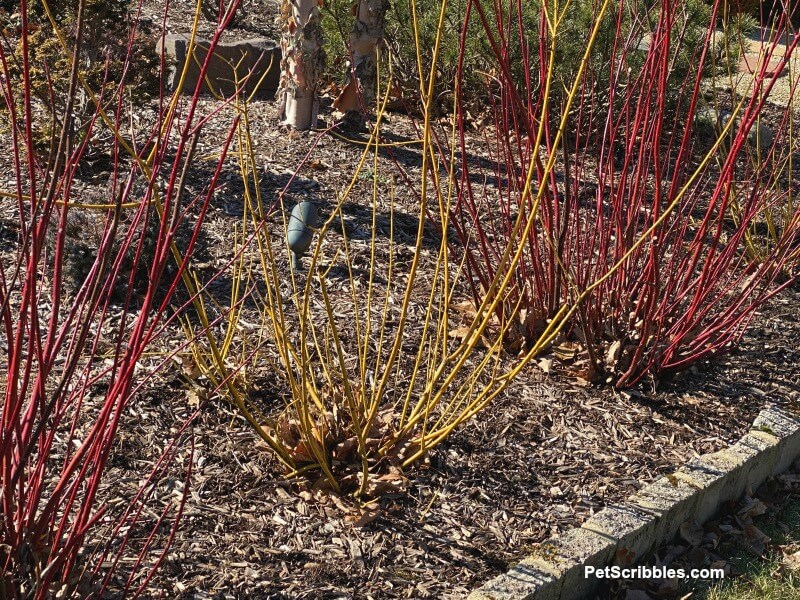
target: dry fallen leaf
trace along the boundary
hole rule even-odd
[[[570,381],[574,384],[581,387],[588,387],[592,385],[592,382],[588,379],[581,376],[581,373],[578,373],[576,377]]]
[[[310,168],[314,170],[325,170],[332,166],[318,159],[312,159],[309,163]]]
[[[179,364],[182,374],[187,378],[191,380],[196,379],[202,375],[202,373],[197,364],[191,355],[182,355],[178,356],[174,356],[173,361]]]
[[[371,479],[368,483],[368,493],[372,496],[383,496],[387,494],[400,492],[406,488],[408,484],[408,479],[400,473],[390,473]]]
[[[193,389],[188,389],[186,393],[187,401],[190,407],[196,408],[200,405],[201,397],[199,393]]]
[[[576,358],[578,351],[577,347],[573,344],[567,342],[563,344],[552,347],[552,352],[555,357],[562,361],[568,361],[573,360]]]
[[[682,539],[683,539],[692,546],[698,546],[702,541],[704,533],[703,529],[694,519],[683,523],[680,527],[679,532]]]
[[[465,339],[471,329],[467,325],[463,325],[451,330],[448,334],[450,338],[461,340]]]
[[[710,568],[715,569],[722,569],[725,573],[726,578],[730,575],[732,571],[730,563],[724,560],[716,560],[711,563]]]
[[[676,578],[671,578],[665,580],[658,588],[658,597],[673,597],[677,593],[680,588],[680,581]]]
[[[622,346],[622,343],[619,339],[610,346],[607,352],[605,359],[606,364],[608,367],[612,367],[616,366]]]
[[[778,480],[787,485],[800,484],[800,474],[785,473],[778,476]]]
[[[344,518],[345,522],[359,528],[367,525],[379,517],[381,513],[379,505],[375,502],[371,502],[361,507],[358,507]]]
[[[752,541],[758,541],[764,543],[768,543],[771,538],[764,533],[754,525],[749,524],[744,526],[744,532],[748,539]]]
[[[448,307],[453,311],[466,315],[471,318],[477,314],[475,310],[474,303],[469,300],[464,300],[464,301],[452,303]]]
[[[796,573],[800,573],[800,550],[784,557],[783,561],[786,566],[791,570]]]
[[[628,566],[633,565],[636,559],[636,554],[631,550],[625,547],[620,547],[616,553],[616,563],[621,565]]]
[[[766,550],[766,544],[770,542],[770,538],[755,526],[751,524],[745,524],[743,527],[744,535],[746,539],[744,545],[748,551],[757,556],[763,555]]]
[[[748,498],[745,505],[738,513],[741,517],[755,517],[764,514],[767,510],[767,506],[760,500],[756,498]]]
[[[470,326],[464,325],[450,331],[448,335],[451,338],[458,340],[470,342],[474,340],[478,330],[473,331],[471,340],[466,340],[467,336],[470,332]],[[478,347],[487,347],[483,337],[481,337],[476,340],[474,344]]]
[[[537,364],[542,371],[547,374],[551,373],[553,362],[553,358],[543,358],[538,360]]]

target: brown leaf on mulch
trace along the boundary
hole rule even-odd
[[[345,522],[354,526],[355,527],[365,527],[377,519],[382,514],[380,509],[377,505],[367,506],[358,509],[352,514],[345,516]]]

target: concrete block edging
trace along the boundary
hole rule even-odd
[[[579,600],[592,594],[602,580],[584,577],[584,566],[604,567],[608,565],[631,566],[674,537],[682,523],[692,519],[701,524],[714,516],[723,503],[740,498],[748,489],[755,489],[769,477],[785,472],[800,456],[800,416],[769,405],[759,413],[748,433],[732,446],[691,461],[672,474],[661,478],[639,490],[623,502],[610,505],[597,513],[579,527],[541,543],[535,552],[505,573],[489,581],[468,596],[468,600]]]

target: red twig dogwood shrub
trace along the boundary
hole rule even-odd
[[[81,72],[84,0],[80,0],[72,29],[59,33],[65,60],[71,63],[67,96],[48,108],[56,114],[52,151],[45,157],[35,151],[34,120],[42,108],[31,92],[28,5],[21,0],[18,81],[11,76],[9,44],[0,44],[0,83],[10,130],[4,141],[13,161],[13,179],[3,191],[3,251],[0,255],[0,391],[3,400],[0,409],[0,598],[101,597],[106,589],[134,597],[144,591],[170,545],[186,499],[191,466],[190,450],[181,493],[154,512],[150,503],[160,479],[173,464],[192,419],[186,418],[154,467],[139,474],[140,490],[133,498],[110,498],[105,472],[125,414],[141,389],[171,361],[169,352],[155,360],[145,358],[182,308],[176,305],[176,291],[186,273],[236,125],[235,121],[213,173],[199,192],[189,192],[185,181],[195,161],[195,148],[209,116],[200,114],[199,85],[192,96],[161,95],[155,123],[140,139],[128,125],[126,79],[104,82],[101,95],[89,88]],[[64,283],[66,255],[75,244],[68,226],[71,215],[85,210],[100,230],[98,245],[76,287],[68,292]],[[87,203],[76,175],[98,131],[105,133],[110,167],[105,197]],[[77,96],[88,97],[95,109],[88,124],[77,126],[74,113]],[[183,232],[180,266],[171,269],[179,230]],[[127,49],[126,73],[131,60],[132,30]],[[142,255],[148,243],[153,246],[146,260]],[[226,27],[223,19],[212,44]]]
[[[471,1],[466,19],[479,19],[496,60],[486,75],[487,127],[475,134],[458,78],[451,145],[439,137],[443,156],[457,155],[450,174],[457,194],[453,220],[472,279],[475,300],[484,305],[493,281],[508,278],[514,282],[495,310],[501,323],[515,322],[507,337],[507,348],[515,352],[535,346],[565,360],[579,377],[625,388],[648,378],[658,379],[732,347],[758,308],[791,280],[784,269],[798,242],[798,219],[755,263],[748,260],[742,244],[776,200],[775,188],[785,179],[785,162],[776,158],[794,143],[786,119],[774,118],[771,140],[759,134],[770,93],[786,70],[799,38],[780,48],[777,41],[763,44],[761,67],[746,78],[747,94],[714,92],[738,75],[716,51],[728,29],[716,30],[724,2],[715,2],[698,42],[688,47],[687,2],[644,2],[646,18],[631,19],[630,3],[594,2],[595,24],[581,41],[561,34],[562,18],[570,3],[543,2],[535,41],[521,24],[522,3]],[[580,43],[585,52],[570,81],[557,79],[559,47]],[[711,97],[728,104],[714,111],[714,134],[702,135],[699,123]],[[775,14],[772,41],[786,39],[787,15]],[[604,61],[595,60],[594,47],[604,31]],[[679,60],[688,60],[690,68],[678,69]],[[522,69],[510,59],[521,55]]]

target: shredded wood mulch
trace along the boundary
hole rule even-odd
[[[740,346],[716,362],[696,366],[672,380],[626,392],[588,385],[555,368],[547,375],[532,364],[493,405],[432,452],[427,460],[409,471],[408,487],[383,496],[376,508],[362,508],[351,501],[286,482],[277,463],[234,409],[212,398],[205,402],[186,389],[179,364],[133,399],[123,421],[101,495],[113,507],[134,494],[143,475],[152,467],[183,421],[200,402],[202,410],[191,431],[195,451],[184,443],[169,477],[164,478],[149,506],[153,519],[183,492],[182,475],[189,460],[194,465],[182,524],[159,573],[151,583],[152,595],[186,599],[269,598],[464,598],[470,590],[519,561],[535,544],[578,524],[609,502],[619,500],[697,455],[717,450],[739,439],[765,402],[800,410],[800,285],[788,289],[760,312]],[[251,104],[253,130],[265,198],[283,192],[288,208],[301,199],[313,199],[325,207],[346,185],[363,149],[336,136],[289,132],[278,126],[275,105],[267,100]],[[230,232],[241,217],[241,188],[235,164],[227,167],[204,232],[200,272],[210,272],[230,259]],[[417,225],[413,194],[398,192],[397,239],[412,247]],[[357,199],[371,197],[372,180],[358,182],[346,211],[351,234],[371,225]],[[13,254],[17,215],[12,201],[2,198],[0,249],[4,262]],[[411,174],[419,170],[420,154],[413,146],[381,153],[380,161],[386,173],[400,166]],[[274,32],[273,13],[252,10],[230,35]],[[255,367],[256,393],[272,399],[282,393],[271,362]],[[197,156],[212,155],[226,134],[224,114],[210,122]],[[415,139],[413,124],[403,115],[390,115],[385,127],[399,139]],[[185,30],[191,2],[176,2],[171,28]],[[4,151],[0,171],[3,187],[13,179]],[[193,190],[200,190],[208,174],[198,167]],[[314,161],[293,172],[314,145]],[[156,17],[157,2],[146,2],[144,11]],[[142,123],[152,120],[152,108],[142,107]],[[184,338],[177,327],[164,345]],[[85,183],[88,188],[102,181],[102,172]],[[218,292],[225,299],[228,284],[221,282]]]
[[[182,598],[459,598],[524,557],[534,544],[577,525],[611,501],[617,501],[697,455],[717,450],[740,438],[766,400],[795,408],[800,407],[798,352],[800,329],[788,313],[800,300],[800,290],[794,289],[778,300],[738,351],[718,363],[691,372],[682,380],[665,384],[658,390],[623,395],[604,388],[570,386],[556,377],[548,379],[531,366],[503,398],[432,453],[428,462],[408,472],[412,482],[405,492],[384,496],[377,510],[364,511],[346,499],[311,492],[283,481],[279,467],[239,417],[225,405],[209,403],[194,428],[195,450],[190,496],[181,528],[153,589]],[[175,381],[171,393],[162,388],[136,399],[126,420],[108,477],[107,496],[129,496],[138,481],[136,474],[159,457],[168,426],[187,413],[190,397]],[[163,483],[163,497],[154,498],[153,511],[181,490],[177,479]]]

